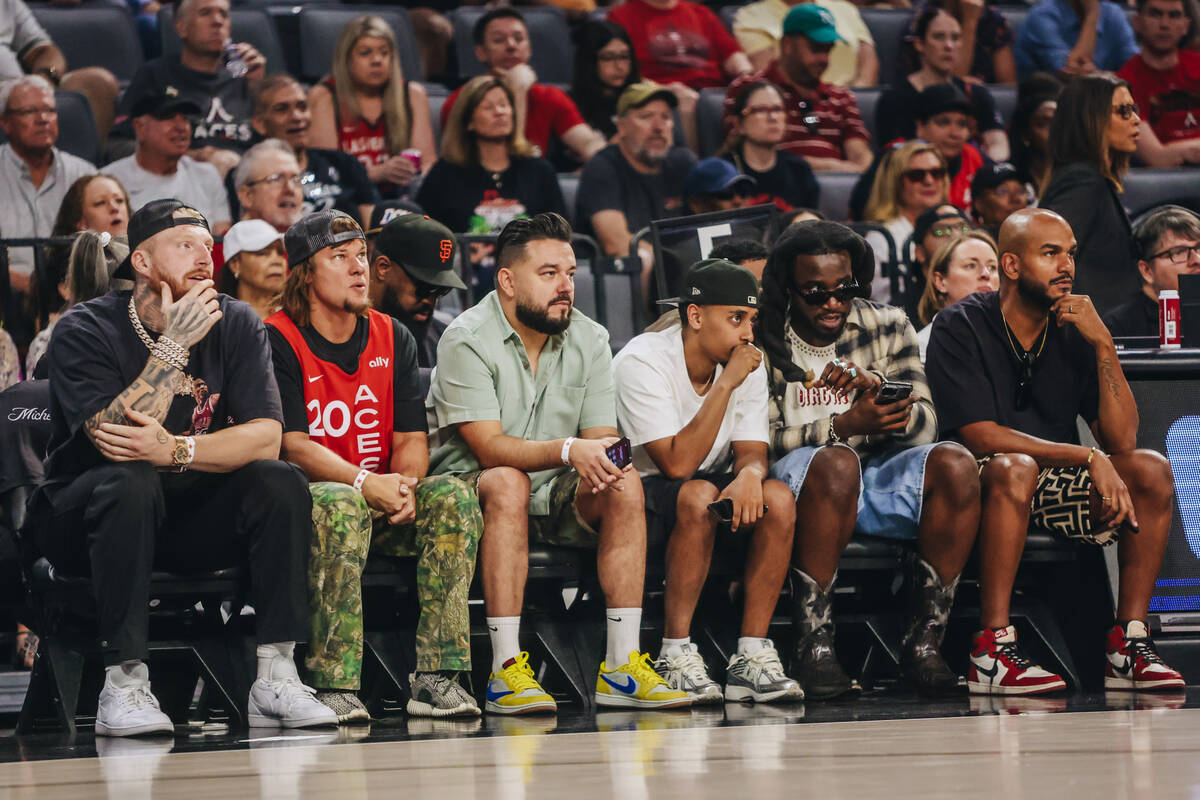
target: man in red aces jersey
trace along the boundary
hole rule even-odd
[[[361,227],[343,211],[327,210],[310,215],[288,228],[284,241],[291,271],[282,293],[282,310],[266,319],[284,411],[283,457],[303,469],[311,482],[314,534],[308,563],[312,633],[306,665],[319,700],[334,710],[341,722],[370,720],[358,696],[363,653],[363,626],[360,577],[370,548],[392,556],[418,556],[417,671],[410,676],[409,715],[442,717],[480,714],[477,703],[457,682],[457,672],[470,670],[467,596],[483,524],[477,500],[468,485],[450,476],[426,477],[429,456],[415,342],[408,330],[386,315],[369,309],[367,247]]]

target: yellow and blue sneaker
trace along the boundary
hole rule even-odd
[[[691,706],[692,700],[686,692],[673,689],[654,670],[649,654],[634,651],[629,654],[629,662],[609,671],[606,663],[601,663],[594,700],[599,706],[637,708],[682,708]]]
[[[529,656],[528,652],[522,652],[516,657],[504,662],[501,671],[490,675],[486,693],[486,703],[485,708],[488,713],[504,714],[552,713],[557,711],[556,702],[538,683],[528,662]]]

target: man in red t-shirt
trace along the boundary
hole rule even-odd
[[[457,682],[457,672],[471,670],[467,598],[483,523],[477,499],[466,483],[449,476],[425,477],[429,463],[424,404],[413,335],[396,320],[369,308],[367,248],[363,231],[349,215],[333,209],[312,214],[289,227],[284,240],[291,270],[282,295],[283,309],[266,320],[284,419],[282,457],[302,469],[311,483],[313,535],[308,562],[309,604],[312,628],[306,664],[317,699],[336,712],[339,722],[368,722],[370,716],[358,697],[364,648],[360,578],[369,550],[391,556],[417,556],[418,615],[415,672],[410,675],[409,715],[439,717],[480,715],[478,704]]]
[[[724,104],[725,126],[730,129],[737,99],[751,84],[767,80],[782,92],[786,112],[786,129],[780,149],[803,156],[814,171],[861,172],[871,165],[873,158],[868,133],[862,121],[856,100],[849,89],[821,82],[820,77],[828,66],[829,54],[835,42],[840,41],[831,12],[822,7],[807,3],[792,8],[784,19],[779,57],[763,72],[741,76],[730,85]]]
[[[749,59],[716,15],[705,6],[686,0],[628,0],[609,11],[608,18],[623,27],[630,36],[641,73],[643,78],[666,84],[678,82],[695,89],[724,86],[733,78],[752,71]]]
[[[1187,4],[1181,0],[1139,0],[1135,26],[1143,48],[1118,71],[1118,76],[1128,82],[1141,117],[1136,154],[1150,166],[1169,167],[1200,163],[1200,53],[1179,48],[1188,35],[1191,23]]]
[[[531,46],[524,18],[518,10],[510,7],[500,7],[487,12],[475,24],[473,34],[476,58],[488,67],[490,74],[505,81],[514,93],[518,115],[525,118],[525,138],[540,151],[540,155],[546,155],[552,138],[557,138],[581,165],[607,144],[603,135],[585,123],[573,100],[557,87],[536,82],[537,76],[528,64],[531,57]],[[459,94],[457,89],[443,104],[440,115],[443,128]],[[564,81],[569,77],[565,74],[560,77]]]

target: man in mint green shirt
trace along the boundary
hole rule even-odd
[[[484,517],[479,566],[494,657],[485,706],[489,713],[513,714],[556,711],[555,701],[540,687],[517,639],[531,536],[540,543],[598,548],[598,576],[607,601],[607,653],[597,681],[596,702],[601,705],[640,708],[690,706],[688,694],[670,689],[653,670],[648,654],[641,653],[639,636],[645,563],[646,529],[642,488],[636,471],[616,467],[604,451],[618,441],[610,352],[606,330],[573,308],[575,262],[568,223],[558,214],[541,214],[509,223],[496,241],[496,290],[448,326],[441,339],[428,403],[436,414],[437,443],[431,450],[430,473],[458,475],[476,489]]]

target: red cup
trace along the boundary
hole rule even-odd
[[[406,158],[412,162],[417,172],[420,172],[422,167],[422,152],[418,149],[409,148],[404,150],[400,154],[401,156]]]
[[[1180,301],[1178,290],[1162,290],[1159,294],[1159,312],[1160,348],[1167,349],[1181,348]]]

